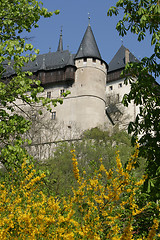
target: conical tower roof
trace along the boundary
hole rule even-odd
[[[101,59],[101,57],[96,41],[90,25],[88,25],[88,26],[85,33],[80,45],[80,46],[77,53],[75,57],[75,59],[86,58],[86,57],[89,58],[89,57],[94,58]]]
[[[131,62],[138,62],[138,59],[130,52],[129,51],[127,48],[122,45],[114,56],[110,63],[109,64],[109,72],[112,71],[114,71],[125,67],[126,63],[125,58],[125,53],[127,49],[128,51],[129,56],[128,61]]]

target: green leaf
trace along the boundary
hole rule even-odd
[[[56,14],[57,16],[60,12],[60,10],[57,10],[53,12]]]
[[[149,179],[148,181],[148,185],[147,192],[150,193],[151,192],[150,185],[151,187],[150,181]]]

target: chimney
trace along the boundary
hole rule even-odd
[[[126,65],[129,61],[129,53],[130,53],[128,49],[126,47],[125,52],[125,63]]]

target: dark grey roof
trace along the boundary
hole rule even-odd
[[[109,67],[108,72],[117,70],[125,67],[125,52],[127,48],[126,48],[122,45],[113,58],[109,64]],[[130,51],[129,54],[129,62],[137,62],[139,61]]]
[[[61,51],[47,53],[47,54],[38,55],[35,61],[28,64],[27,65],[24,69],[26,71],[27,69],[33,72],[37,71],[42,69],[47,70],[62,68],[66,66],[70,58],[70,53],[67,49],[66,51],[60,52]],[[43,65],[44,67],[44,68],[42,67]]]
[[[65,51],[50,52],[46,54],[37,55],[36,60],[32,62],[30,61],[23,67],[23,71],[27,71],[36,72],[40,70],[49,70],[63,68],[69,65],[71,66],[75,66],[74,61],[74,55],[73,55],[67,50]],[[8,66],[6,63],[5,67],[6,69],[6,74],[5,72],[4,76],[9,76],[14,74],[14,72],[12,68],[12,66]]]
[[[75,54],[70,54],[69,61],[68,59],[67,66],[75,66],[74,60]]]
[[[75,58],[76,59],[87,57],[91,57],[99,59],[101,59],[101,57],[96,41],[94,36],[90,25],[88,25],[88,26],[85,33],[80,45],[80,46],[76,55]]]

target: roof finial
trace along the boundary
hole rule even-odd
[[[61,25],[60,35],[62,36],[63,25],[62,27]]]
[[[88,24],[90,27],[90,13],[88,13]]]

